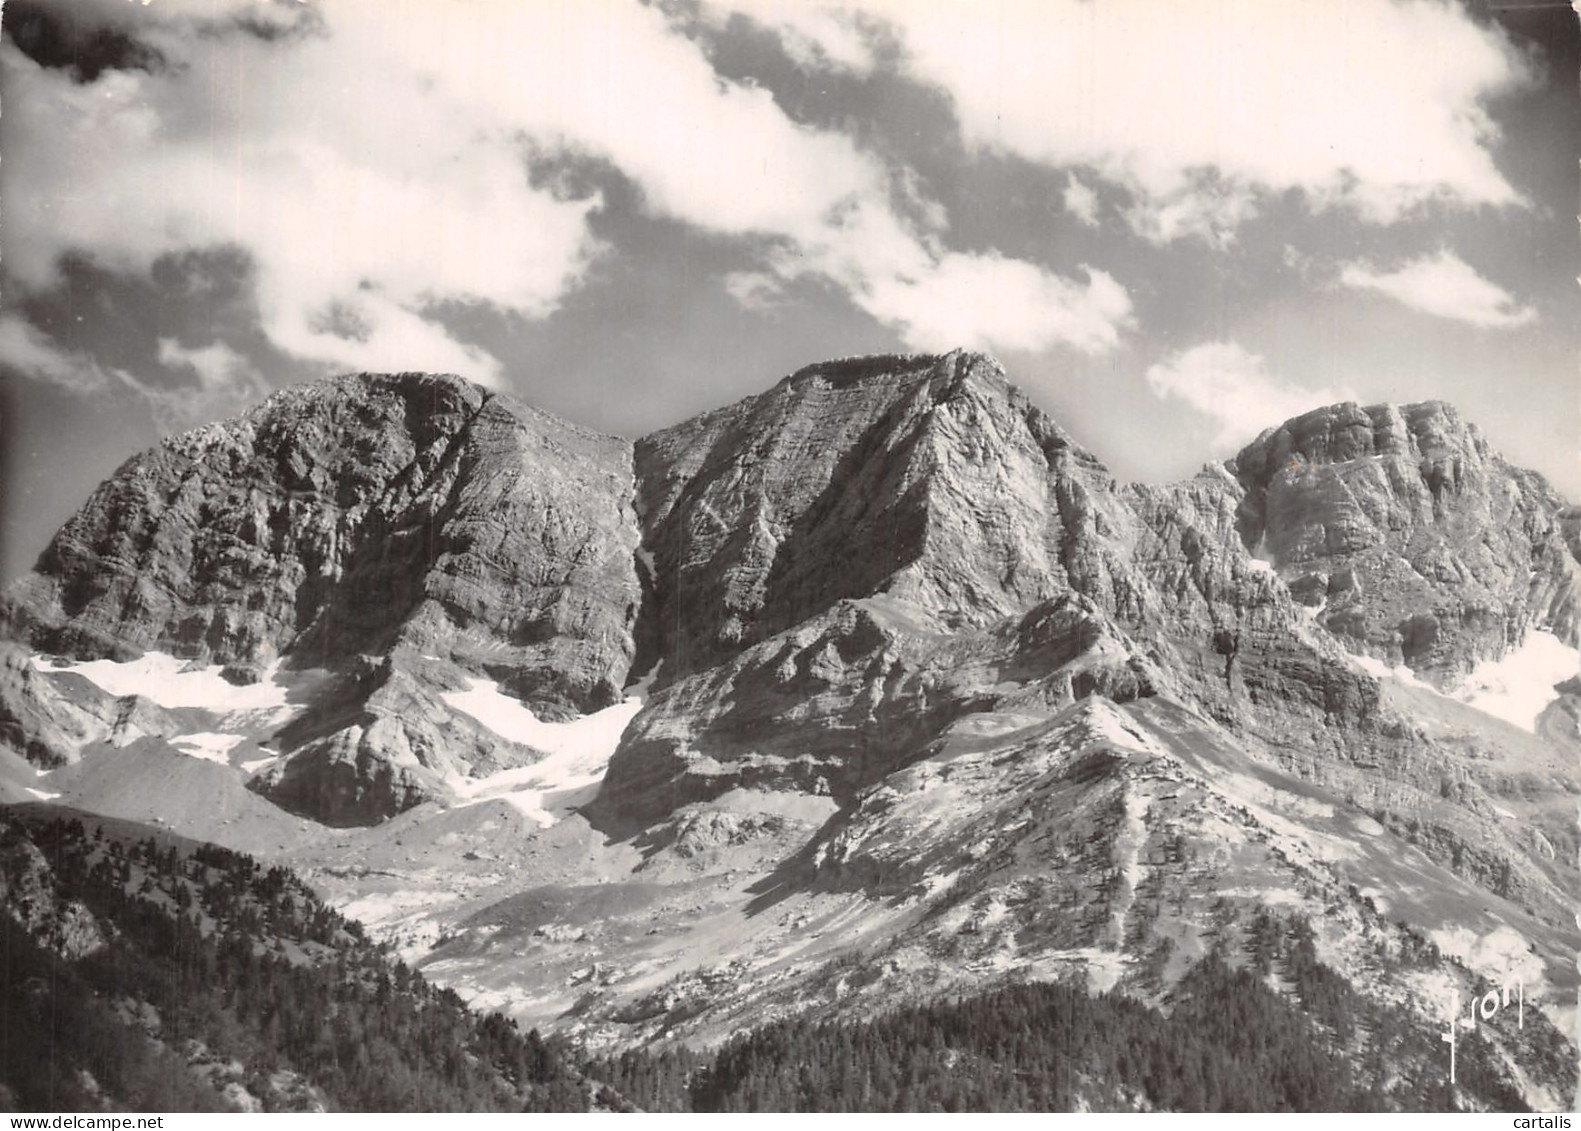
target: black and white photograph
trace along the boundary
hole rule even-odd
[[[197,1129],[183,1113],[647,1113],[1498,1113],[1500,1127],[1569,1128],[1581,1072],[1581,20],[1566,0],[5,0],[0,10],[0,1108],[8,1128]]]

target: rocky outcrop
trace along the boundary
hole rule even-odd
[[[1268,432],[1235,459],[1177,485],[1121,485],[980,354],[856,358],[810,366],[760,395],[631,443],[596,435],[449,377],[351,377],[281,393],[244,418],[178,437],[126,465],[60,533],[34,573],[4,598],[10,631],[37,649],[90,657],[161,648],[252,680],[272,658],[330,673],[314,699],[271,739],[282,756],[248,784],[288,809],[334,824],[367,824],[450,793],[455,781],[524,765],[538,755],[448,707],[444,695],[481,676],[551,720],[613,704],[634,673],[656,670],[656,690],[621,742],[592,813],[612,828],[647,827],[737,788],[827,795],[842,805],[920,756],[949,726],[991,710],[1043,715],[1084,698],[1177,700],[1234,733],[1250,752],[1348,794],[1401,823],[1433,816],[1424,838],[1490,875],[1515,858],[1500,838],[1439,808],[1444,783],[1464,776],[1347,655],[1349,648],[1447,678],[1541,625],[1575,639],[1577,521],[1538,477],[1513,469],[1443,405],[1320,409]],[[152,705],[65,694],[15,658],[0,677],[0,734],[44,763],[108,734],[159,734]]]
[[[979,628],[1065,589],[1116,594],[1109,561],[1090,535],[1102,532],[1113,495],[1113,477],[1007,381],[997,361],[958,351],[943,357],[872,357],[810,366],[763,394],[638,441],[636,456],[646,545],[654,557],[654,593],[642,641],[653,659],[664,659],[664,681],[701,671],[828,609],[840,600],[883,593],[905,601],[937,632]]]
[[[69,672],[47,673],[36,667],[28,651],[14,644],[0,641],[0,744],[14,750],[41,768],[51,769],[77,760],[83,749],[100,741],[119,748],[149,736],[174,734],[178,729],[167,712],[141,696],[115,697],[104,692],[83,677]]]
[[[694,803],[738,789],[796,790],[849,803],[859,791],[915,759],[942,730],[964,716],[995,708],[1048,712],[1095,694],[1121,703],[1159,693],[1170,680],[1090,599],[1069,593],[985,629],[946,634],[925,629],[913,605],[887,596],[842,601],[826,613],[748,649],[727,663],[669,684],[656,694],[628,730],[613,761],[595,810],[615,823],[646,826]]]
[[[16,751],[41,768],[50,769],[74,760],[83,746],[107,736],[115,709],[109,697],[83,679],[73,688],[61,688],[55,680],[43,678],[33,665],[28,651],[14,644],[0,642],[0,743]]]
[[[1247,491],[1239,513],[1241,539],[1275,567],[1326,628],[1345,639],[1347,646],[1444,682],[1519,643],[1531,628],[1548,628],[1570,643],[1577,639],[1581,581],[1564,501],[1535,473],[1513,468],[1447,404],[1431,402],[1403,406],[1342,404],[1308,413],[1262,435],[1235,458],[1230,468]]]
[[[647,659],[662,660],[660,692],[634,725],[613,762],[600,804],[606,811],[641,821],[742,785],[818,789],[843,798],[908,761],[956,717],[1002,704],[1037,702],[1049,709],[1095,693],[1121,700],[1171,692],[1228,721],[1240,717],[1249,686],[1277,705],[1279,738],[1314,736],[1331,753],[1370,725],[1376,690],[1331,641],[1311,639],[1306,616],[1271,569],[1249,556],[1236,535],[1246,488],[1221,468],[1172,487],[1125,487],[1007,381],[997,362],[957,352],[941,358],[865,358],[808,367],[760,396],[638,442],[637,457],[645,528],[656,575],[639,634]],[[1030,637],[1060,622],[1060,648],[1034,647]]]
[[[1374,651],[1377,642],[1325,630],[1307,566],[1336,537],[1330,561],[1360,554],[1359,569],[1401,583],[1435,546],[1467,563],[1461,601],[1478,585],[1514,610],[1509,633],[1465,645],[1469,657],[1501,654],[1531,624],[1565,629],[1577,565],[1564,545],[1555,496],[1533,475],[1515,471],[1439,409],[1366,410],[1411,424],[1363,442],[1316,413],[1265,437],[1230,465],[1211,465],[1187,483],[1124,487],[1013,388],[990,359],[961,353],[941,358],[870,358],[810,367],[761,396],[639,442],[637,455],[655,583],[640,639],[661,668],[661,688],[625,735],[593,814],[612,831],[656,824],[737,789],[828,794],[844,807],[919,758],[951,728],[998,711],[1035,721],[1088,696],[1119,702],[1160,697],[1186,704],[1228,729],[1247,752],[1352,799],[1461,875],[1555,915],[1568,877],[1533,863],[1520,838],[1498,824],[1491,780],[1469,780],[1456,753],[1427,736],[1346,653]],[[1390,466],[1399,482],[1407,460],[1420,490],[1398,487],[1400,515],[1366,518],[1371,544],[1324,531],[1359,530],[1354,488],[1291,502],[1295,472],[1270,467],[1299,449],[1306,466]],[[1331,603],[1336,615],[1353,606],[1381,625],[1421,593],[1377,584]],[[1530,535],[1534,584],[1521,590],[1488,545]],[[1310,473],[1331,487],[1372,473]]]
[[[57,534],[32,574],[7,593],[1,612],[13,636],[63,656],[126,658],[154,648],[195,660],[255,668],[282,654],[305,666],[324,666],[361,653],[384,653],[399,641],[494,674],[519,694],[562,711],[592,709],[616,701],[630,663],[630,620],[638,597],[629,444],[594,434],[454,378],[401,375],[348,378],[285,390],[244,417],[174,437],[123,466]]]
[[[103,930],[93,913],[79,901],[63,897],[56,884],[54,874],[44,853],[7,817],[0,815],[0,914],[6,914],[44,946],[67,961],[75,961],[93,954],[106,946]]]
[[[529,764],[538,756],[533,750],[509,741],[445,705],[442,694],[462,688],[452,665],[402,649],[377,661],[362,661],[321,699],[331,708],[297,717],[279,736],[292,753],[250,780],[247,786],[290,810],[336,826],[370,825],[435,798],[448,797],[456,781]]]
[[[640,595],[630,447],[447,376],[349,377],[283,391],[244,417],[172,438],[122,467],[56,536],[33,573],[7,592],[0,611],[11,635],[42,651],[77,657],[130,659],[152,648],[202,664],[221,664],[236,683],[250,683],[272,661],[345,673],[310,715],[339,725],[285,736],[289,759],[252,784],[295,810],[338,824],[378,820],[440,793],[443,778],[520,764],[532,754],[467,728],[469,741],[452,744],[431,710],[410,712],[410,695],[391,690],[401,679],[364,680],[365,656],[381,657],[410,683],[426,657],[493,680],[550,719],[598,709],[619,700],[633,652],[632,628]],[[40,763],[56,764],[102,733],[103,697],[88,687],[61,711],[40,702],[51,697],[13,656],[0,676],[0,726],[10,742]]]

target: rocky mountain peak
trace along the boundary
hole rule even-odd
[[[875,382],[886,386],[912,379],[946,380],[955,382],[977,380],[1004,387],[1010,384],[1002,365],[994,358],[985,352],[957,349],[944,354],[888,354],[856,355],[813,363],[784,378],[780,384],[793,387],[811,385],[826,389],[848,389]]]
[[[338,699],[292,729],[294,758],[258,779],[258,785],[306,812],[341,823],[375,819],[431,796],[444,776],[499,762],[486,733],[448,721],[432,679],[406,679],[412,665],[449,663],[451,685],[462,674],[488,679],[552,717],[595,710],[619,701],[633,651],[631,628],[640,597],[630,443],[591,432],[451,376],[355,375],[284,390],[241,418],[177,436],[125,464],[59,532],[33,573],[6,592],[0,611],[9,635],[55,656],[132,660],[146,652],[168,654],[196,666],[219,665],[239,684],[258,681],[276,664],[337,672]],[[21,703],[11,713],[29,719],[38,712]],[[506,744],[506,761],[531,756]]]
[[[281,392],[248,415],[173,438],[126,464],[61,531],[35,571],[0,599],[0,800],[57,802],[299,853],[327,883],[473,990],[530,996],[521,1017],[609,1041],[720,1035],[780,1004],[885,1005],[904,992],[951,993],[1012,970],[1087,973],[1093,986],[1168,996],[1211,941],[1267,932],[1270,901],[1319,923],[1358,990],[1438,1023],[1397,960],[1409,949],[1470,997],[1472,978],[1398,924],[1506,933],[1499,956],[1570,994],[1577,688],[1550,673],[1574,658],[1581,520],[1539,477],[1511,466],[1447,405],[1333,405],[1295,418],[1181,484],[1123,485],[979,353],[845,358],[803,368],[758,395],[631,442],[589,431],[449,376],[353,376]],[[1499,714],[1460,672],[1493,657],[1522,660]],[[1542,667],[1510,654],[1541,630]]]
[[[646,437],[636,444],[638,500],[653,572],[638,667],[663,659],[665,680],[709,666],[846,599],[890,592],[910,599],[942,626],[981,623],[1027,605],[1062,567],[1047,534],[1049,515],[1073,511],[1091,492],[1111,489],[1113,478],[1006,379],[999,363],[984,355],[959,351],[938,357],[907,355],[854,358],[807,367],[762,394]],[[1053,479],[1068,483],[1063,504],[1050,490]]]
[[[1578,574],[1558,500],[1537,477],[1512,470],[1448,405],[1328,406],[1268,431],[1221,470],[1169,487],[1126,487],[1017,388],[992,356],[957,352],[846,358],[804,367],[762,393],[630,443],[591,432],[448,375],[356,375],[282,391],[244,417],[182,435],[127,463],[60,532],[34,574],[7,592],[0,610],[14,638],[56,656],[132,658],[149,649],[257,681],[274,661],[333,673],[335,706],[312,709],[280,733],[293,753],[253,780],[283,805],[339,824],[374,819],[443,794],[456,774],[495,772],[533,754],[444,706],[478,680],[552,721],[611,707],[639,677],[653,673],[659,694],[616,758],[605,790],[618,810],[664,813],[696,797],[698,745],[717,752],[703,772],[717,788],[747,759],[751,778],[849,792],[914,754],[955,717],[1006,697],[1053,705],[1100,693],[1121,700],[1172,693],[1234,721],[1248,681],[1318,717],[1370,715],[1377,701],[1334,642],[1445,678],[1547,626],[1573,640]],[[109,703],[53,728],[41,697],[54,686],[21,666],[9,681],[13,728],[56,763],[70,758],[71,734],[114,734]],[[992,686],[951,675],[966,639]],[[785,741],[743,748],[742,738],[779,728]],[[1300,601],[1332,635],[1312,638]],[[1041,643],[1027,624],[1058,624]],[[730,704],[717,720],[697,703]]]
[[[1388,403],[1364,406],[1348,402],[1317,408],[1266,431],[1248,446],[1231,462],[1244,478],[1265,484],[1292,460],[1321,465],[1346,462],[1366,457],[1415,457],[1429,460],[1451,452],[1486,462],[1492,451],[1478,428],[1464,421],[1453,406],[1443,401],[1427,401],[1400,406]]]
[[[1530,629],[1549,628],[1569,643],[1575,641],[1581,577],[1565,536],[1565,503],[1538,474],[1514,468],[1448,403],[1431,401],[1401,406],[1341,404],[1313,410],[1264,433],[1227,465],[1245,489],[1237,520],[1244,544],[1275,565],[1302,601],[1317,610],[1323,624],[1361,651],[1448,681],[1519,643]]]

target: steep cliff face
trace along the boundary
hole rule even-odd
[[[1571,873],[1497,815],[1564,760],[1492,754],[1469,765],[1459,750],[1422,726],[1401,688],[1353,658],[1374,651],[1369,639],[1328,631],[1312,597],[1311,561],[1348,562],[1371,580],[1332,602],[1341,624],[1422,618],[1416,570],[1434,553],[1459,561],[1453,598],[1503,599],[1514,612],[1497,639],[1463,644],[1465,661],[1505,652],[1535,626],[1564,630],[1576,563],[1564,546],[1556,499],[1535,476],[1513,470],[1440,408],[1378,409],[1379,434],[1345,431],[1345,406],[1289,423],[1235,460],[1177,485],[1124,487],[1013,388],[991,359],[960,353],[937,359],[866,358],[803,370],[764,395],[638,443],[643,512],[655,569],[642,646],[662,665],[659,689],[625,735],[592,813],[610,829],[689,827],[698,805],[740,790],[828,795],[843,807],[920,758],[950,727],[995,711],[1035,720],[1093,695],[1124,703],[1158,696],[1186,704],[1231,732],[1244,751],[1343,795],[1467,877],[1558,916]],[[1530,584],[1491,548],[1523,538],[1536,546]],[[1378,473],[1402,483],[1361,505],[1354,480]],[[1339,467],[1303,494],[1295,467]],[[1558,797],[1530,811],[1553,838]]]
[[[82,658],[132,659],[146,650],[173,654],[193,665],[224,665],[226,677],[242,687],[259,681],[274,662],[343,672],[315,713],[335,724],[286,747],[291,761],[269,770],[254,786],[307,814],[344,824],[376,820],[438,794],[442,778],[530,760],[533,754],[467,726],[471,742],[446,741],[454,729],[387,688],[426,657],[448,663],[452,686],[460,672],[487,676],[552,719],[617,703],[634,653],[630,630],[639,600],[630,444],[587,431],[452,377],[350,377],[284,391],[240,419],[177,436],[122,467],[56,536],[34,572],[7,593],[1,611],[11,634],[42,651]],[[45,758],[69,758],[71,744],[26,721],[28,675],[11,664],[1,694]],[[367,678],[365,656],[384,657],[382,678]],[[93,730],[66,720],[85,742]]]
[[[1443,682],[1544,626],[1573,641],[1578,580],[1574,520],[1537,476],[1513,469],[1444,405],[1320,409],[1270,431],[1229,463],[1172,486],[1124,486],[1011,384],[993,359],[961,351],[940,357],[872,357],[811,365],[762,394],[630,444],[585,431],[450,377],[354,377],[284,392],[244,418],[176,438],[130,463],[92,498],[3,605],[12,634],[45,652],[121,658],[162,649],[244,686],[281,678],[272,664],[322,673],[262,730],[251,787],[294,811],[341,826],[376,821],[538,759],[543,752],[451,704],[479,678],[549,721],[609,708],[638,673],[653,673],[657,688],[620,743],[592,812],[613,831],[692,820],[692,807],[737,789],[780,791],[846,803],[914,760],[951,725],[989,710],[1043,715],[1095,695],[1120,703],[1165,696],[1230,729],[1253,754],[1344,793],[1489,881],[1520,867],[1527,851],[1487,818],[1499,791],[1534,788],[1536,769],[1466,769],[1350,651],[1409,665]],[[160,718],[160,703],[68,684],[14,655],[2,669],[0,727],[39,764],[66,762],[87,744],[231,727],[230,716]],[[1547,864],[1526,884],[1551,901]]]
[[[981,627],[1063,589],[1100,590],[1113,586],[1101,554],[1088,546],[1113,495],[1113,478],[1007,381],[996,361],[959,351],[945,356],[860,358],[811,366],[759,396],[651,436],[637,444],[641,509],[655,573],[649,649],[665,662],[662,680],[697,672],[829,609],[836,601],[885,593],[906,601],[938,632]]]
[[[280,655],[314,666],[407,643],[497,670],[521,693],[583,710],[614,702],[630,662],[628,627],[637,594],[629,448],[450,377],[347,377],[281,392],[246,417],[177,436],[122,467],[55,537],[33,574],[8,593],[2,610],[13,634],[58,655],[127,657],[149,649],[254,671]]]
[[[1511,945],[1493,956],[1571,992],[1581,691],[1575,672],[1581,520],[1535,475],[1512,468],[1446,406],[1332,407],[1286,422],[1225,463],[1175,485],[1123,485],[1010,384],[992,358],[959,354],[851,359],[808,367],[762,394],[635,442],[598,436],[448,377],[350,377],[280,394],[247,417],[180,437],[129,463],[91,499],[0,606],[0,740],[6,796],[138,807],[121,815],[183,821],[198,789],[222,795],[206,835],[232,832],[288,850],[407,941],[445,934],[444,971],[603,1041],[723,1032],[828,992],[831,1012],[969,988],[1008,970],[1042,977],[1074,971],[1143,996],[1160,995],[1214,939],[1251,935],[1269,899],[1331,925],[1321,934],[1353,986],[1428,1023],[1437,1014],[1421,979],[1471,992],[1472,975],[1442,955],[1396,968],[1419,928],[1453,942],[1466,923]],[[453,890],[464,880],[492,891],[496,908]],[[883,944],[848,978],[841,957]]]
[[[1067,671],[1056,699],[1107,687],[1117,695],[1152,693],[1159,681],[1111,623],[1111,613],[1142,620],[1145,601],[1126,555],[1133,522],[1110,474],[1019,392],[990,357],[959,352],[941,357],[867,357],[811,366],[759,396],[638,442],[639,495],[653,584],[641,624],[639,668],[660,660],[658,693],[616,754],[600,805],[625,819],[650,820],[740,785],[781,786],[844,797],[911,757],[949,720],[992,699],[999,668],[1027,664],[1013,625],[1050,600],[1080,599],[1089,634],[1049,666],[1058,669],[1102,637],[1114,641],[1113,654],[1074,681]]]
[[[485,402],[485,393],[460,383],[413,376],[338,382],[287,390],[247,417],[182,434],[131,460],[100,488],[54,539],[31,577],[7,595],[6,614],[13,627],[38,647],[87,658],[159,648],[213,662],[248,664],[289,649],[320,625],[321,649],[355,651],[389,629],[410,608],[426,548],[415,538],[454,478],[456,446]]]
[[[1430,402],[1399,407],[1344,404],[1309,412],[1260,437],[1235,458],[1232,469],[1246,489],[1239,525],[1246,544],[1272,563],[1324,626],[1357,650],[1447,684],[1483,659],[1498,657],[1536,628],[1549,628],[1568,643],[1576,641],[1581,572],[1565,528],[1565,503],[1537,474],[1513,468],[1447,404]]]
[[[1070,592],[984,629],[938,633],[915,604],[886,595],[840,601],[832,608],[708,670],[675,681],[656,693],[628,729],[610,767],[593,813],[615,830],[667,821],[686,808],[738,789],[796,792],[850,803],[859,791],[918,758],[943,729],[960,718],[995,707],[1045,713],[1094,694],[1122,702],[1156,694],[1170,679],[1092,600]]]
[[[646,662],[661,659],[660,690],[613,761],[600,805],[629,819],[647,820],[747,782],[815,789],[843,797],[904,763],[958,716],[1007,700],[1036,698],[1051,709],[1093,693],[1122,699],[1172,692],[1229,719],[1256,685],[1280,719],[1271,732],[1334,752],[1371,723],[1377,688],[1330,640],[1313,638],[1305,615],[1270,568],[1250,557],[1235,535],[1246,489],[1222,468],[1173,487],[1125,487],[1012,386],[991,358],[956,352],[941,358],[866,358],[809,367],[760,396],[640,441],[636,453],[654,585],[640,631]],[[1059,656],[1028,656],[1022,630],[1054,608],[1079,609],[1085,628]]]

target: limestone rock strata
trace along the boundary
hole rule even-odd
[[[1566,640],[1575,640],[1581,589],[1573,525],[1564,502],[1539,475],[1512,467],[1448,404],[1430,402],[1406,406],[1341,404],[1308,413],[1262,435],[1233,460],[1230,468],[1247,491],[1239,514],[1242,539],[1273,564],[1324,626],[1355,649],[1445,682],[1470,670],[1478,660],[1499,657],[1536,627],[1550,628]]]
[[[842,805],[917,759],[946,732],[988,712],[1040,718],[1086,698],[1175,701],[1234,736],[1248,754],[1338,792],[1475,876],[1548,900],[1569,864],[1526,866],[1529,849],[1491,819],[1497,795],[1552,796],[1562,772],[1478,754],[1358,666],[1352,652],[1406,664],[1442,684],[1543,627],[1575,643],[1580,523],[1538,475],[1512,468],[1446,406],[1331,406],[1271,429],[1232,460],[1175,485],[1122,485],[980,354],[854,358],[807,367],[759,395],[631,442],[592,433],[451,377],[350,377],[282,392],[245,417],[174,438],[125,465],[58,534],[36,568],[0,601],[8,635],[37,652],[125,659],[153,648],[255,680],[276,660],[328,674],[268,742],[282,755],[250,784],[289,809],[334,824],[370,823],[449,794],[454,783],[527,764],[540,755],[448,705],[446,696],[484,678],[546,720],[569,718],[614,704],[639,674],[654,673],[654,690],[618,748],[591,814],[612,829],[657,828],[734,789],[827,796]],[[87,744],[159,732],[158,712],[33,669],[21,651],[0,665],[0,737],[42,765],[68,760]],[[1533,818],[1553,849],[1546,809]]]
[[[394,667],[410,673],[442,659],[450,680],[466,673],[493,680],[549,719],[591,711],[618,701],[635,645],[630,635],[639,598],[630,444],[593,433],[456,379],[423,375],[349,377],[283,391],[246,416],[170,439],[129,462],[101,487],[54,539],[33,572],[8,591],[0,610],[10,635],[37,650],[81,658],[125,659],[163,650],[195,663],[224,665],[238,683],[256,679],[274,659],[299,668],[325,668],[345,677],[332,682],[309,716],[341,724],[312,734],[286,735],[285,752],[293,757],[252,783],[286,805],[333,823],[367,823],[441,794],[439,783],[450,773],[485,773],[534,756],[477,728],[409,714],[409,697],[389,692]],[[28,754],[43,763],[66,760],[105,729],[78,716],[103,714],[102,695],[83,687],[80,704],[59,711],[37,706],[54,693],[30,686],[24,660],[9,660],[0,681],[0,722]],[[359,675],[369,656],[385,658],[386,678],[371,682]],[[450,743],[441,734],[462,725],[472,740]]]
[[[129,657],[154,648],[204,662],[255,667],[286,653],[303,665],[326,665],[355,654],[384,652],[399,640],[495,672],[516,690],[573,711],[614,702],[630,665],[630,620],[637,594],[629,444],[591,433],[452,377],[353,377],[285,390],[245,416],[172,438],[123,466],[56,535],[33,572],[7,593],[3,611],[12,633],[41,649],[64,655]]]

